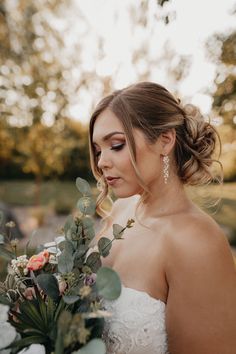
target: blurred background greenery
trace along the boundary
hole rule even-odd
[[[49,208],[58,215],[68,214],[73,208],[78,197],[74,185],[75,179],[78,175],[94,183],[89,165],[88,142],[88,119],[94,105],[101,97],[119,86],[115,80],[120,75],[119,64],[112,64],[112,71],[105,71],[102,65],[106,65],[106,35],[102,36],[91,27],[91,20],[85,14],[82,1],[63,0],[1,0],[0,6],[0,200],[17,211],[21,208],[40,206],[47,209],[35,209],[38,226],[44,223],[44,213],[48,213]],[[219,132],[222,142],[222,154],[220,159],[224,169],[224,186],[213,186],[189,190],[194,200],[210,213],[224,228],[232,244],[236,243],[236,54],[236,28],[230,28],[225,33],[215,32],[205,40],[205,60],[215,64],[214,81],[211,86],[204,89],[206,94],[211,97],[211,109],[208,115]],[[185,104],[186,98],[181,95],[180,84],[189,73],[192,63],[191,55],[184,55],[175,51],[168,42],[164,45],[162,53],[154,59],[150,54],[149,38],[159,22],[167,31],[178,15],[178,11],[173,2],[168,0],[148,1],[139,0],[135,2],[128,0],[126,10],[134,37],[138,32],[139,42],[133,46],[134,38],[130,37],[129,54],[135,76],[130,75],[130,82],[148,80],[160,82],[154,73],[157,68],[164,65],[168,79],[168,87]],[[209,206],[209,201],[222,198],[217,207]],[[91,14],[94,10],[96,1],[90,1]],[[230,8],[231,16],[236,15],[236,6]],[[102,12],[106,2],[100,1],[100,11]],[[161,39],[156,31],[154,40]]]

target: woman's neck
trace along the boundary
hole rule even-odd
[[[169,215],[178,213],[194,207],[193,203],[189,200],[184,189],[184,187],[177,176],[171,179],[167,184],[158,185],[158,183],[153,184],[150,188],[150,195],[148,195],[146,200],[140,204],[139,215],[144,219],[152,217],[156,218]]]

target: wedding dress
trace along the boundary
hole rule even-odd
[[[165,324],[165,303],[152,297],[145,292],[126,287],[123,284],[121,295],[117,300],[104,302],[104,306],[106,310],[112,313],[111,317],[106,318],[103,336],[107,349],[107,354],[168,354],[167,343],[167,336]]]

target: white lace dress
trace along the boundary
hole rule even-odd
[[[105,301],[104,306],[106,310],[112,313],[112,317],[106,319],[103,336],[107,349],[107,354],[168,354],[167,343],[167,336],[165,322],[165,303],[152,297],[145,292],[129,288],[122,286],[122,291],[120,297],[114,301]]]

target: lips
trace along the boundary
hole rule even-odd
[[[104,178],[107,178],[105,179],[109,181],[114,180],[119,178],[120,177],[116,177],[108,176]]]
[[[121,178],[117,177],[116,177],[109,176],[105,177],[107,181],[108,184],[111,185],[113,185]]]

